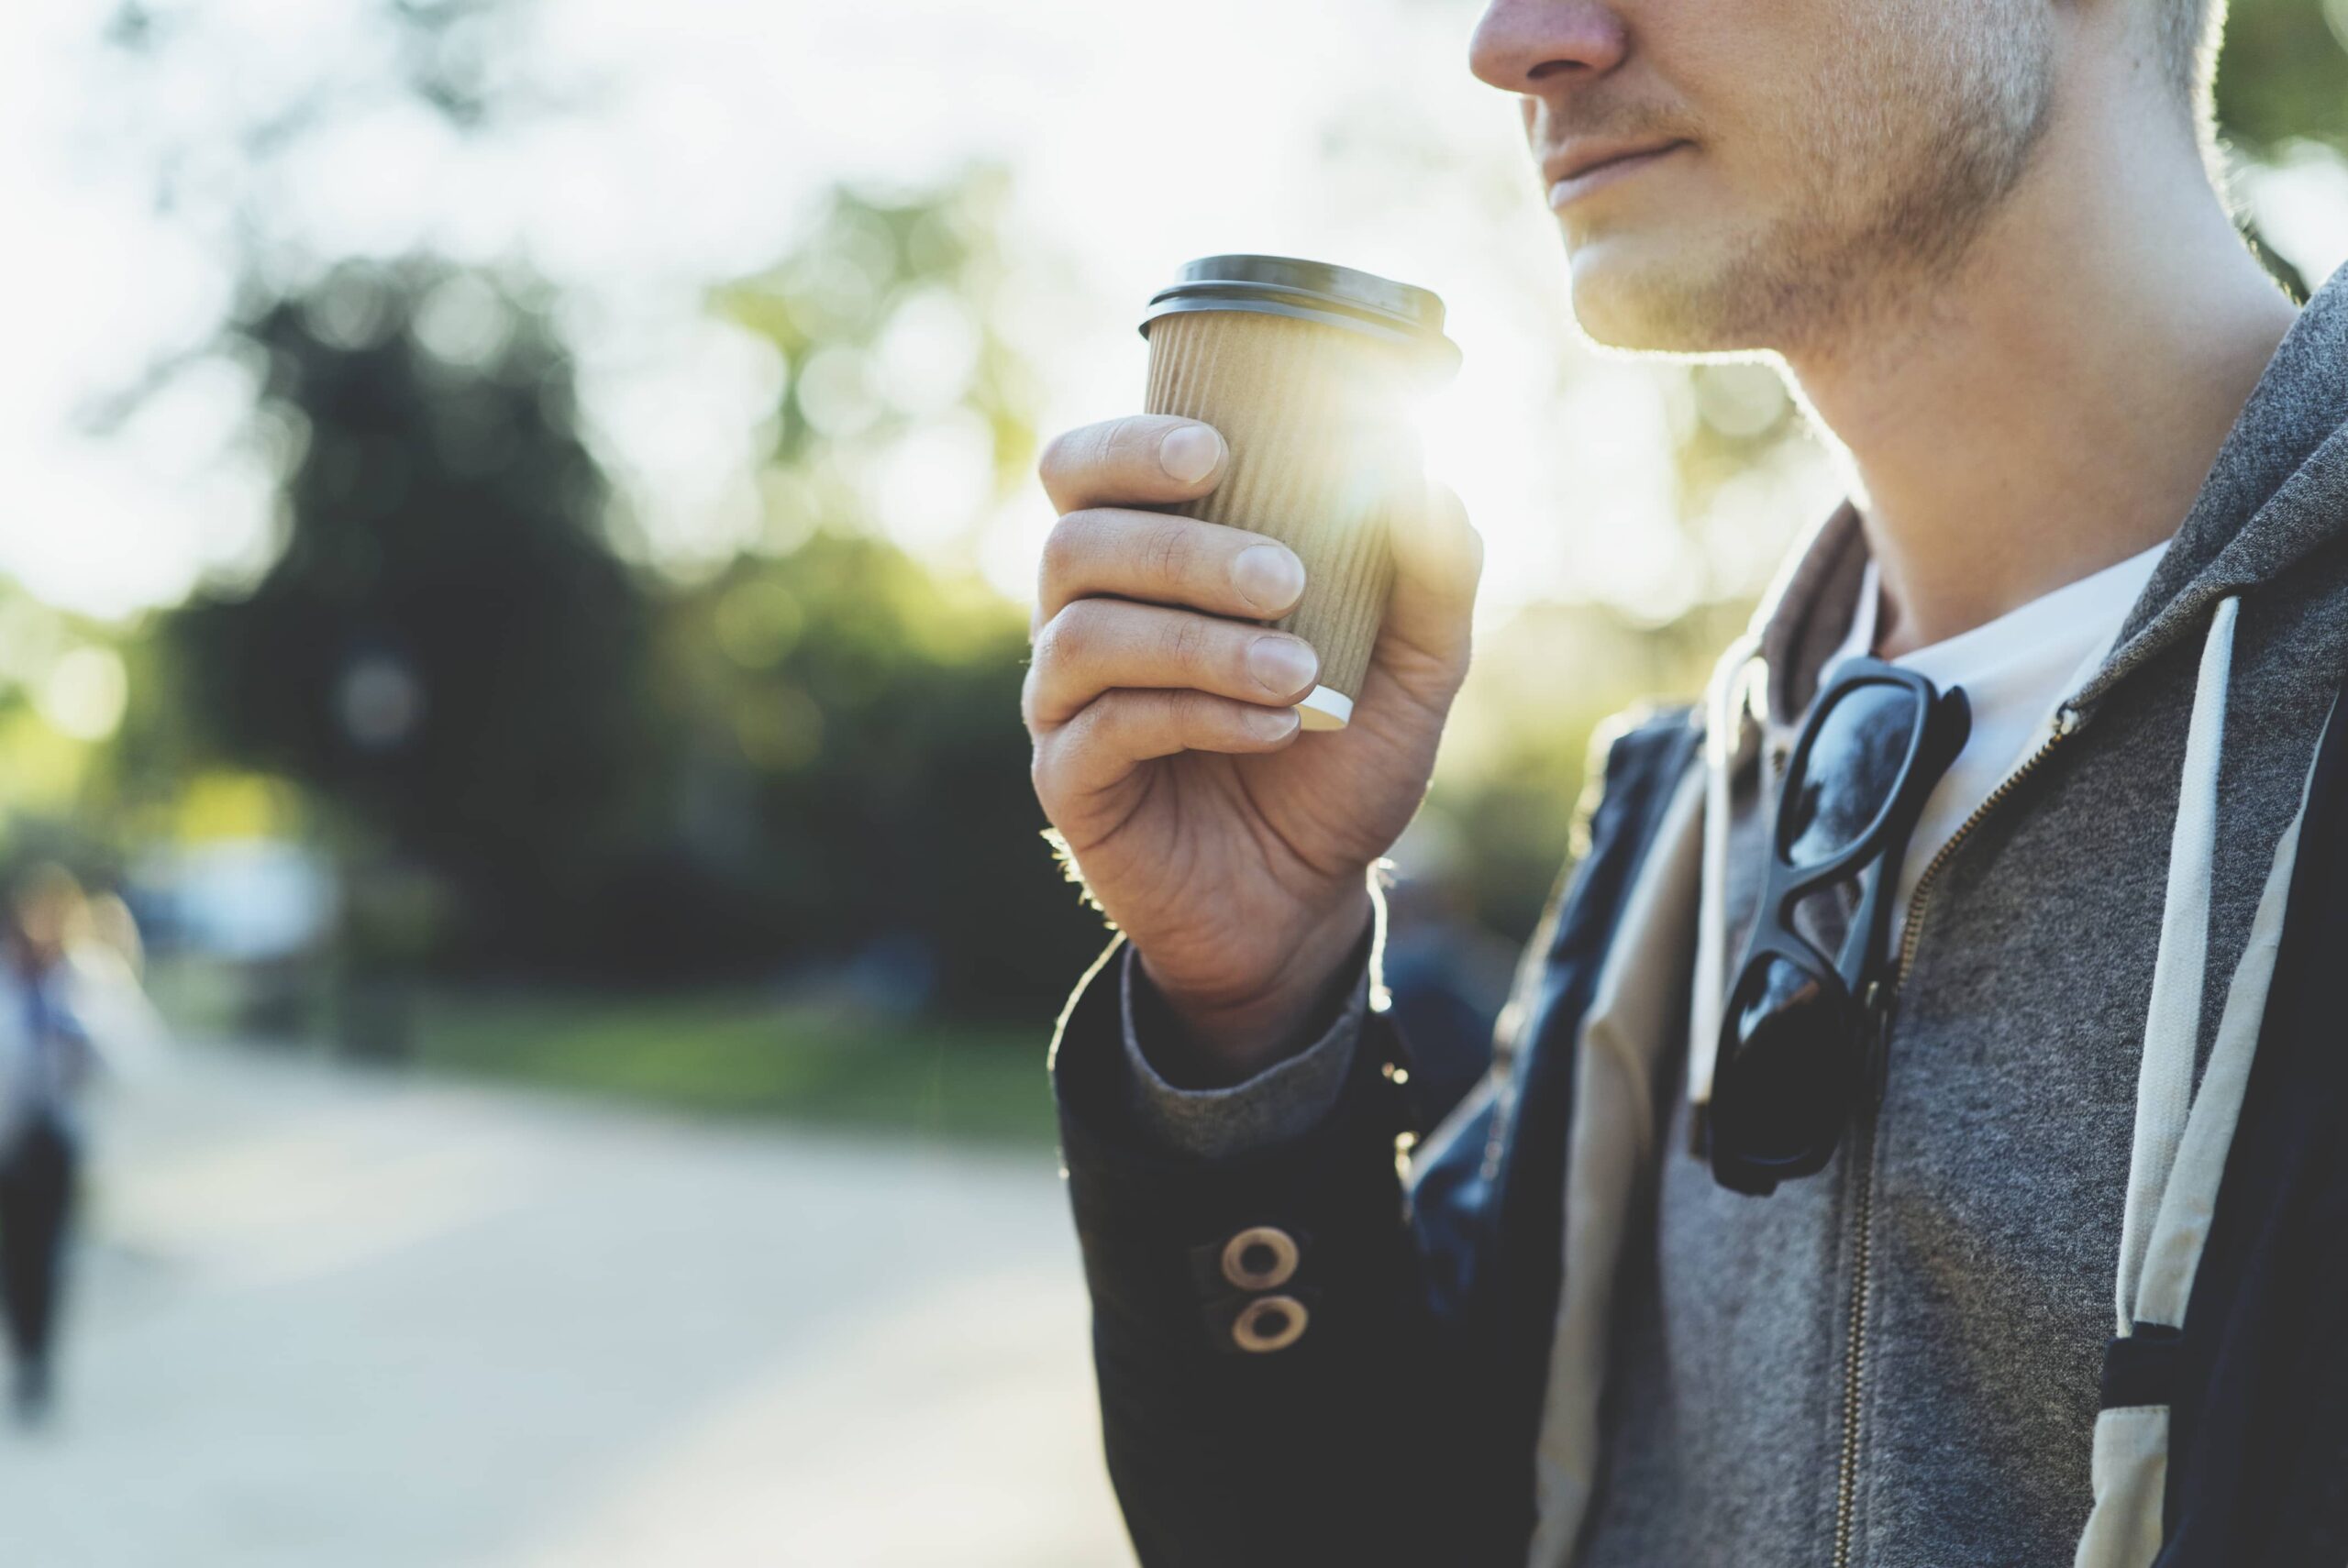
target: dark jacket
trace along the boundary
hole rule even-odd
[[[1624,736],[1611,751],[1587,854],[1548,929],[1534,1013],[1465,1130],[1403,1197],[1396,1141],[1425,1131],[1394,1070],[1410,1066],[1409,1048],[1375,1007],[1337,1108],[1305,1139],[1249,1157],[1203,1165],[1153,1153],[1122,1125],[1115,989],[1101,980],[1122,939],[1090,971],[1061,1018],[1054,1052],[1070,1192],[1094,1306],[1093,1341],[1110,1471],[1146,1564],[1514,1563],[1531,1528],[1531,1461],[1559,1277],[1564,1158],[1574,1038],[1629,880],[1698,738],[1686,723],[1667,721]],[[1235,1352],[1229,1329],[1245,1298],[1222,1280],[1214,1255],[1235,1233],[1274,1223],[1299,1240],[1303,1260],[1287,1289],[1312,1312],[1309,1331],[1289,1351],[1263,1357]]]

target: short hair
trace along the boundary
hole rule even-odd
[[[2214,132],[2214,88],[2217,61],[2228,0],[2153,0],[2159,11],[2156,19],[2159,61],[2165,78],[2190,110],[2196,129],[2206,138]]]

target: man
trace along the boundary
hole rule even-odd
[[[1617,732],[1583,856],[1527,952],[1491,1079],[1396,1170],[1397,1136],[1412,1131],[1407,1044],[1372,999],[1379,916],[1368,868],[1415,810],[1467,659],[1479,546],[1447,497],[1396,525],[1397,582],[1373,670],[1346,732],[1302,736],[1284,706],[1312,684],[1311,650],[1261,626],[1300,591],[1295,558],[1261,538],[1140,509],[1205,492],[1224,461],[1213,432],[1170,419],[1128,418],[1063,436],[1042,465],[1055,504],[1024,704],[1039,799],[1119,936],[1069,1003],[1054,1057],[1113,1474],[1146,1563],[1750,1564],[2340,1563],[2348,1543],[2348,1076],[2331,970],[2348,919],[2348,723],[2328,724],[2348,640],[2348,278],[2294,310],[2242,244],[2211,174],[2210,83],[2220,17],[2208,0],[1494,0],[1471,49],[1476,73],[1518,97],[1589,336],[1629,351],[1773,354],[1845,459],[1852,495],[1800,550],[1706,705]],[[1830,957],[1850,887],[1824,915],[1760,907],[1804,852],[1778,829],[1867,787],[1827,732],[1868,656],[1966,708],[1868,877],[1896,911],[1853,943],[1866,966],[1825,1045],[1863,1068],[1771,1107],[1824,1128],[1824,1168],[1777,1180],[1737,1174],[1771,1021],[1833,988],[1745,985],[1745,946],[1795,918]]]

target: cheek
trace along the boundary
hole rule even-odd
[[[1772,206],[1789,202],[1814,203],[1832,199],[1834,186],[1857,175],[1851,155],[1852,80],[1827,54],[1802,60],[1784,58],[1767,75],[1755,71],[1729,106],[1734,116],[1732,133],[1716,143],[1719,176],[1741,196],[1757,206]]]
[[[1854,94],[1881,97],[1882,42],[1888,14],[1908,6],[1907,0],[1682,0],[1675,8],[1683,27],[1671,60],[1671,78],[1695,109],[1722,155],[1722,164],[1742,177],[1782,184],[1814,167],[1851,110]]]

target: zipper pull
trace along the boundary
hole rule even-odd
[[[1878,1110],[1886,1094],[1888,1077],[1888,1043],[1897,1000],[1897,990],[1883,978],[1870,979],[1863,994],[1863,1086],[1867,1110]]]

